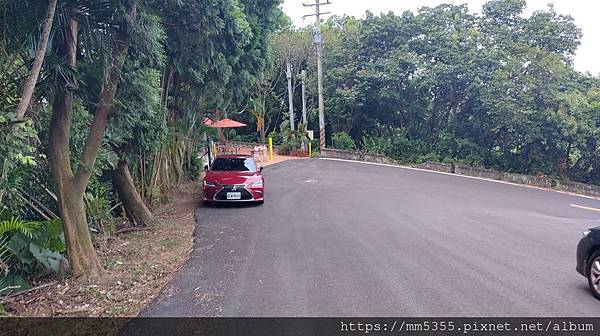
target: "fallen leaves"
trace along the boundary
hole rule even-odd
[[[158,208],[155,212],[162,224],[147,229],[121,233],[108,239],[97,239],[99,257],[105,269],[105,273],[102,279],[94,282],[78,279],[68,279],[61,282],[50,282],[35,284],[31,290],[3,300],[9,316],[136,316],[140,310],[153,300],[186,260],[192,249],[192,233],[195,226],[194,213],[199,200],[196,184],[187,184],[173,191],[169,197],[170,202]]]

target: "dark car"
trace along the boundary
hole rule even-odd
[[[583,237],[580,241],[577,248],[577,265],[576,267],[577,271],[588,279],[589,286],[593,294],[596,298],[600,299],[600,226],[583,232]]]
[[[224,155],[216,157],[211,167],[205,167],[206,171],[206,175],[203,182],[203,204],[210,204],[216,202],[254,202],[260,204],[264,203],[264,179],[262,173],[262,167],[258,168],[255,161],[251,156],[241,155]]]

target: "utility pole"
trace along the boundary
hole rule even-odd
[[[302,104],[302,123],[304,131],[307,131],[307,121],[306,100],[305,91],[306,71],[302,69],[300,77],[301,81]],[[306,150],[306,146],[304,140],[304,138],[302,138],[301,143],[301,150]]]
[[[301,85],[302,97],[302,122],[305,127],[307,126],[307,118],[306,99],[305,91],[306,71],[302,69],[301,75],[302,87]]]
[[[321,31],[321,15],[330,14],[330,12],[321,12],[321,6],[332,4],[329,0],[326,2],[319,2],[322,0],[314,0],[314,3],[303,3],[304,7],[315,7],[315,14],[306,15],[303,17],[315,16],[316,18],[314,33],[314,42],[316,46],[317,60],[318,90],[319,112],[320,143],[320,148],[324,149],[326,147],[325,136],[326,138],[325,129],[324,104],[323,87],[323,67],[322,63],[323,51],[323,47]]]
[[[292,83],[292,69],[288,59],[287,64],[287,70],[288,88],[289,108],[290,126],[292,131],[294,131],[295,130],[294,119],[293,96]]]

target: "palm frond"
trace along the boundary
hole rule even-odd
[[[12,219],[0,222],[0,235],[3,235],[8,232],[19,232],[28,237],[28,238],[32,238],[37,230],[39,230],[40,226],[38,222],[27,222],[19,219],[15,217],[10,218]]]

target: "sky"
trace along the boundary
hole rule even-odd
[[[547,9],[548,3],[553,3],[555,9],[558,13],[571,15],[578,27],[582,28],[583,36],[574,61],[575,69],[584,72],[588,71],[595,75],[600,74],[600,19],[598,15],[600,11],[600,1],[592,0],[527,0],[526,16],[535,11]],[[416,11],[419,7],[426,6],[432,7],[443,3],[468,4],[471,11],[478,14],[485,0],[330,0],[331,5],[323,7],[323,11],[331,12],[336,15],[349,15],[357,17],[363,17],[366,10],[378,14],[382,12],[386,13],[390,11],[400,14],[406,10]],[[283,6],[284,10],[292,19],[297,26],[304,26],[313,22],[315,17],[310,17],[303,20],[301,16],[312,13],[310,7],[305,8],[301,3],[306,2],[314,3],[314,0],[285,0]]]

